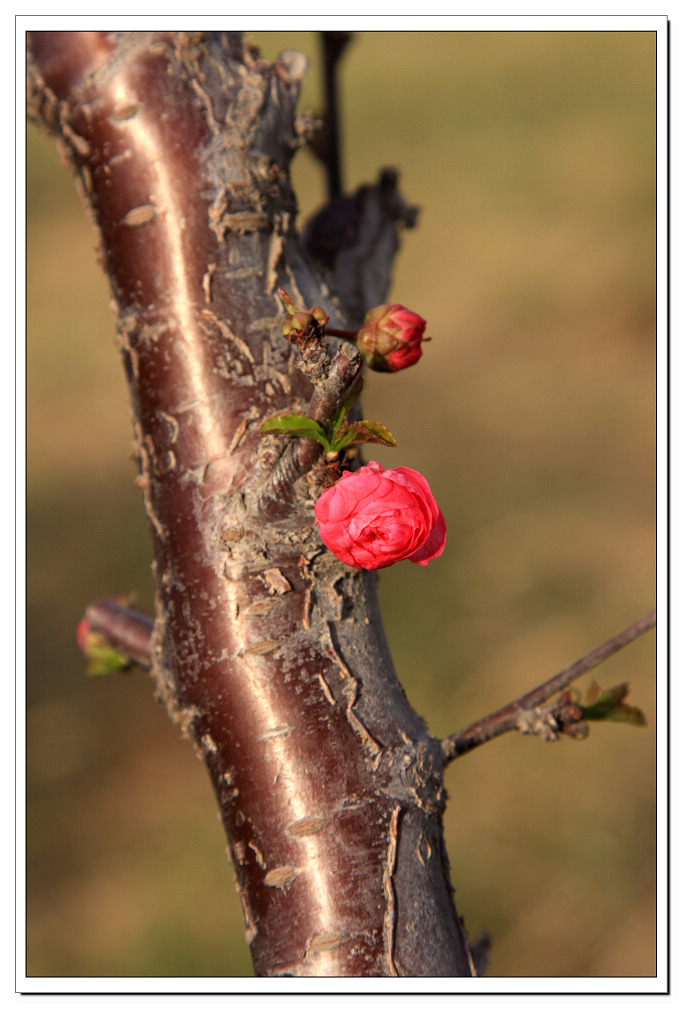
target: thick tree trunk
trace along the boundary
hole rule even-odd
[[[386,646],[371,573],[350,570],[322,546],[312,516],[320,478],[310,449],[258,433],[263,418],[289,409],[305,412],[316,392],[280,331],[282,309],[276,290],[280,283],[304,306],[321,304],[338,327],[358,311],[348,269],[333,297],[308,260],[293,226],[296,209],[287,167],[304,129],[293,113],[305,62],[294,53],[267,64],[231,35],[46,33],[29,35],[29,112],[57,137],[100,232],[102,260],[111,281],[119,343],[130,387],[142,489],[153,536],[157,597],[152,667],[158,691],[173,718],[190,734],[211,775],[231,851],[255,968],[258,975],[465,976],[474,973],[467,940],[453,903],[441,826],[445,754],[403,695]],[[391,220],[378,220],[373,244],[391,249]],[[386,286],[386,258],[376,279],[363,284],[372,295]],[[364,197],[382,208],[382,189]]]

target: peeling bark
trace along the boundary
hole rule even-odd
[[[55,136],[100,234],[102,262],[111,283],[118,341],[130,389],[142,493],[152,532],[157,598],[151,665],[158,693],[175,722],[190,736],[212,779],[228,841],[257,975],[466,976],[475,973],[466,937],[454,905],[442,832],[444,751],[408,703],[394,672],[380,617],[373,574],[348,569],[323,547],[313,523],[313,503],[319,491],[319,466],[297,479],[287,441],[258,434],[260,421],[285,410],[306,411],[314,391],[280,331],[279,283],[304,306],[322,305],[341,327],[355,318],[358,302],[384,299],[397,217],[412,215],[398,203],[387,215],[386,181],[354,199],[365,254],[333,253],[334,294],[309,259],[294,226],[296,207],[287,168],[307,124],[294,116],[305,60],[291,52],[270,65],[232,34],[30,32],[29,37],[29,114]],[[362,273],[373,245],[384,254],[373,276]]]

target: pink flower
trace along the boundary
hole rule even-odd
[[[356,343],[367,364],[371,369],[387,372],[394,372],[405,368],[417,362],[422,356],[421,344],[423,339],[426,322],[423,318],[400,304],[386,304],[370,310],[366,315],[365,320],[358,332]]]
[[[446,523],[424,477],[411,468],[384,469],[379,463],[372,461],[354,473],[345,470],[337,484],[323,492],[315,506],[316,521],[320,524],[321,537],[326,546],[345,564],[358,568],[372,569],[383,568],[405,558],[423,566],[443,552],[446,539]]]

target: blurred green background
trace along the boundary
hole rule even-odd
[[[382,572],[380,591],[396,667],[411,700],[439,736],[458,729],[538,684],[655,605],[655,34],[633,32],[358,33],[347,50],[341,73],[346,187],[374,179],[380,165],[399,166],[405,195],[422,210],[416,231],[406,232],[390,296],[426,316],[431,340],[420,364],[401,375],[372,375],[364,397],[365,413],[386,423],[400,442],[384,464],[409,465],[426,474],[450,526],[445,556],[424,569],[405,562]],[[142,605],[152,607],[151,549],[130,453],[128,404],[104,279],[94,257],[95,235],[50,141],[28,126],[28,974],[36,976],[249,975],[251,966],[212,792],[201,763],[152,698],[152,684],[143,673],[97,681],[87,680],[73,631],[85,605],[99,594],[136,592]],[[655,974],[655,640],[651,633],[593,673],[603,688],[628,679],[649,728],[602,725],[583,743],[505,736],[448,769],[447,839],[458,903],[473,940],[486,928],[493,940],[489,974],[499,976],[631,976]],[[293,47],[313,58],[301,106],[320,109],[319,39],[312,33],[254,34],[267,57]],[[303,152],[293,167],[303,215],[324,198],[320,168]]]

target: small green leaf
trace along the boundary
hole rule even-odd
[[[641,710],[623,702],[629,691],[629,683],[623,683],[604,691],[599,688],[596,684],[592,683],[585,697],[592,702],[585,706],[581,705],[583,720],[619,722],[642,726],[646,725],[646,719]]]
[[[291,413],[283,416],[277,416],[269,418],[261,424],[260,429],[261,433],[271,433],[307,437],[317,441],[327,451],[332,450],[328,440],[322,427],[318,422],[306,416]]]
[[[382,424],[377,421],[371,420],[363,420],[358,423],[351,426],[359,426],[372,435],[364,439],[370,442],[379,443],[388,446],[394,447],[397,443],[390,431]]]
[[[333,438],[332,443],[334,450],[339,450],[350,445],[365,443],[375,443],[393,447],[397,443],[390,431],[382,424],[376,421],[367,420],[353,422],[342,434],[340,429]]]
[[[87,654],[88,658],[86,672],[89,677],[100,677],[131,669],[131,662],[112,647],[98,640],[91,634],[91,638],[88,644]]]

